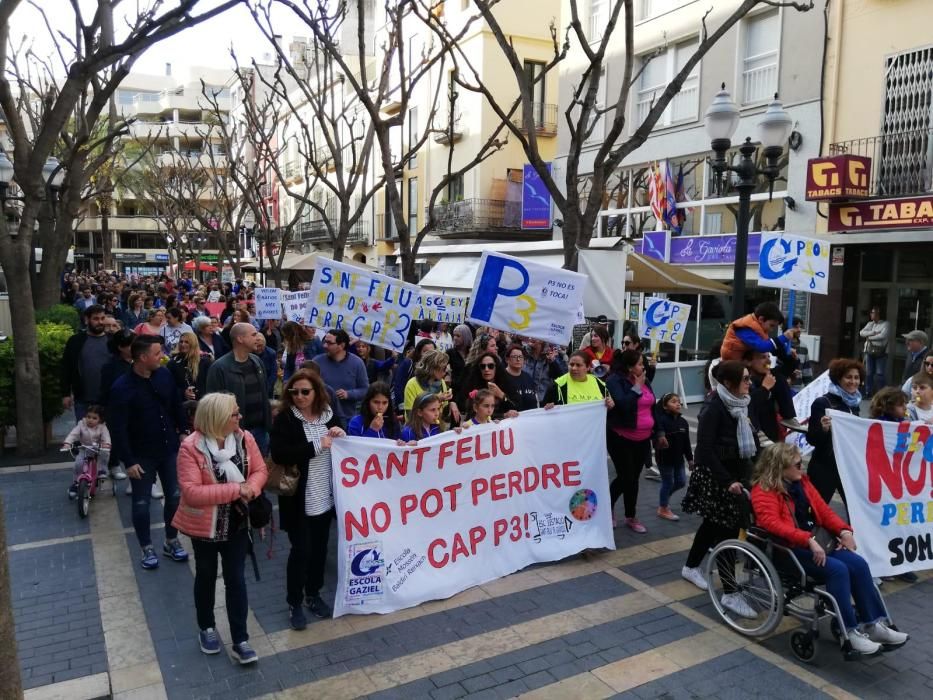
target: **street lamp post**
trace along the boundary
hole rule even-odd
[[[704,121],[714,155],[709,163],[716,176],[714,181],[718,194],[722,194],[726,173],[732,173],[736,175],[734,186],[739,194],[739,207],[736,225],[736,248],[734,266],[732,304],[733,318],[738,318],[744,312],[751,196],[757,188],[760,176],[767,179],[770,193],[773,189],[774,180],[780,175],[779,161],[793,125],[790,115],[785,111],[776,93],[758,125],[759,137],[766,163],[762,169],[757,166],[756,157],[758,146],[753,144],[749,136],[739,148],[740,157],[736,165],[726,161],[726,154],[731,147],[731,140],[739,124],[740,111],[723,84],[721,90],[716,96],[704,115]]]

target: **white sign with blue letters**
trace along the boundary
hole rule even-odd
[[[644,312],[641,320],[644,337],[653,341],[669,343],[680,345],[684,337],[692,306],[658,297],[646,297],[644,301]]]
[[[828,295],[828,279],[830,260],[830,246],[827,241],[783,232],[762,232],[759,259],[759,286],[773,287]]]
[[[468,317],[471,322],[565,346],[571,341],[573,327],[577,320],[578,309],[582,306],[587,276],[563,269],[487,250],[483,253],[474,283]]]

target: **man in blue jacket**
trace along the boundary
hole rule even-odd
[[[182,563],[189,557],[177,539],[177,531],[171,524],[180,499],[176,468],[176,458],[179,446],[179,435],[185,433],[188,427],[181,396],[170,370],[161,366],[162,352],[161,337],[142,335],[134,340],[131,351],[133,362],[132,370],[116,380],[111,388],[108,419],[114,448],[124,462],[132,488],[132,521],[142,552],[141,567],[148,570],[157,568],[160,562],[151,543],[150,520],[151,489],[158,474],[165,495],[163,511],[165,530],[163,554]]]

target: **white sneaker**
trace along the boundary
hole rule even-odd
[[[704,591],[708,590],[708,585],[704,575],[699,567],[690,567],[684,566],[681,573],[682,577],[700,589]]]
[[[132,480],[128,479],[126,480],[127,482],[125,492],[128,496],[132,495]]]
[[[656,466],[651,466],[646,469],[644,474],[645,478],[650,480],[661,481],[661,474]]]
[[[872,655],[878,653],[881,649],[881,645],[873,641],[865,634],[856,629],[852,629],[848,634],[848,639],[854,651],[858,652],[865,655]]]
[[[721,605],[728,610],[742,617],[749,619],[756,619],[758,615],[741,593],[736,592],[732,593],[724,594],[720,600]]]
[[[111,476],[113,480],[121,481],[127,479],[127,476],[124,468],[122,464],[117,463],[111,471]]]
[[[906,643],[909,639],[909,635],[905,633],[891,629],[883,622],[878,622],[865,628],[870,640],[888,647],[898,647]]]
[[[151,493],[151,497],[156,499],[160,499],[164,497],[163,490],[158,482],[154,482],[152,486]]]

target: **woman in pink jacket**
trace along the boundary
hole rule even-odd
[[[195,595],[200,649],[206,654],[220,653],[221,645],[215,626],[214,609],[218,554],[223,565],[227,612],[233,645],[233,655],[240,664],[254,663],[258,657],[248,643],[247,626],[248,604],[244,570],[248,546],[248,516],[246,504],[260,494],[267,479],[267,469],[253,437],[239,428],[240,413],[234,395],[225,393],[210,393],[200,400],[194,418],[194,432],[183,441],[177,457],[177,468],[181,497],[173,525],[192,539],[195,562]]]

